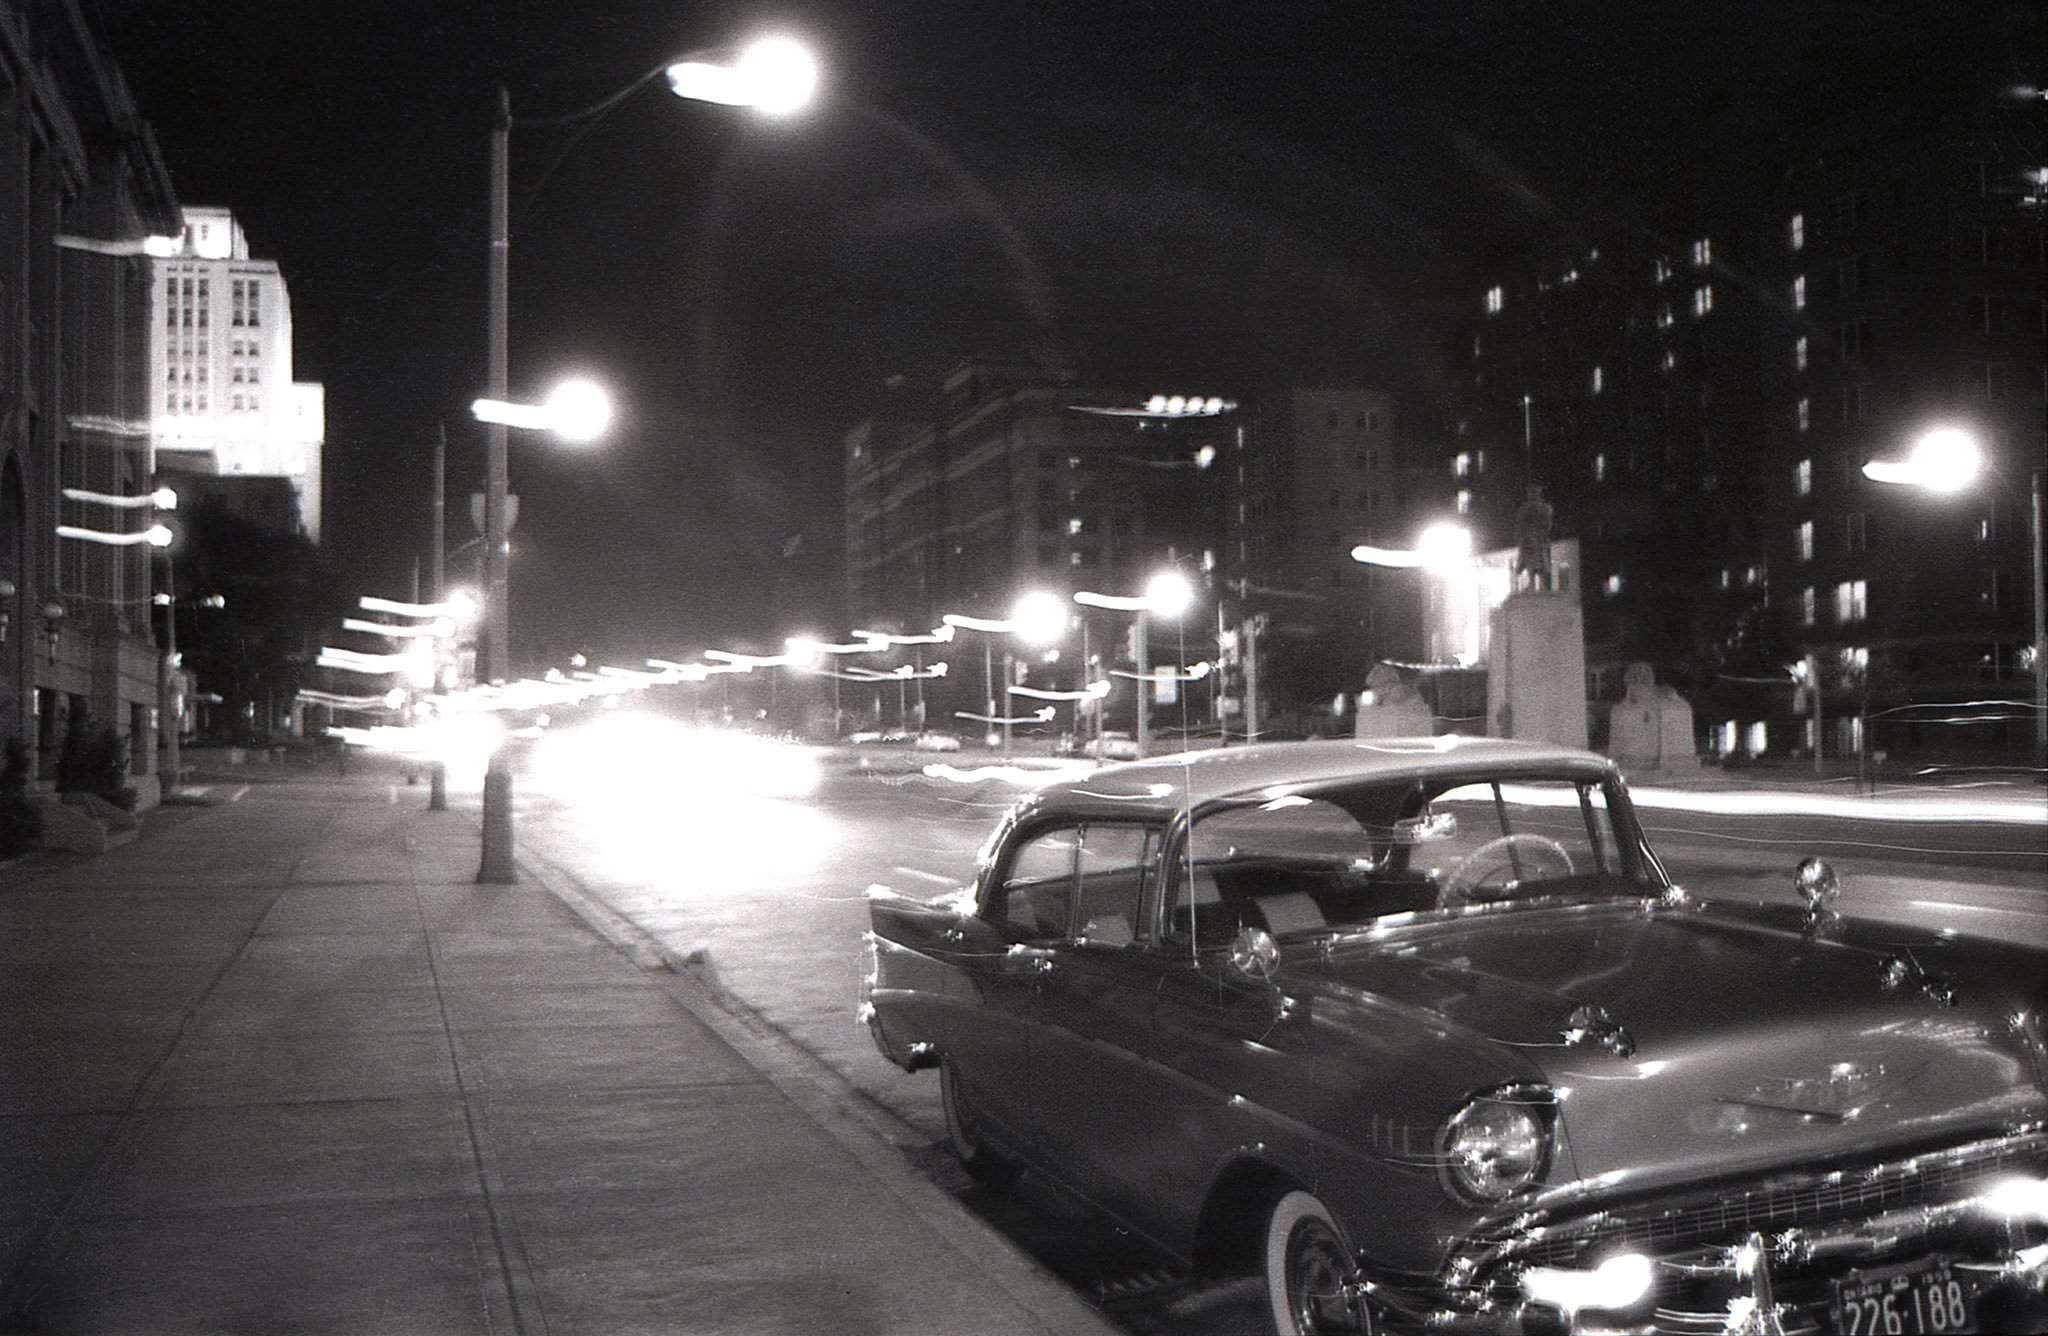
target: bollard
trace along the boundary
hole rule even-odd
[[[446,773],[445,764],[437,761],[430,768],[430,793],[428,811],[447,811],[446,782]]]

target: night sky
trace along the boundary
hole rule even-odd
[[[1824,105],[1998,49],[2021,22],[2021,4],[1715,3],[1400,0],[1383,4],[865,0],[759,5],[602,0],[335,0],[324,6],[263,0],[84,0],[113,44],[186,203],[231,207],[259,256],[279,261],[293,297],[297,375],[327,386],[326,541],[352,590],[401,595],[428,538],[429,450],[438,421],[449,426],[450,548],[473,537],[461,498],[481,483],[482,438],[465,407],[483,389],[487,132],[494,85],[510,88],[516,121],[589,106],[671,57],[779,30],[811,42],[826,70],[821,102],[787,122],[670,97],[658,80],[584,133],[518,125],[512,134],[512,396],[539,391],[559,370],[588,369],[611,384],[623,417],[608,441],[576,450],[513,435],[512,486],[524,498],[512,567],[516,661],[586,649],[622,662],[810,630],[835,636],[840,439],[887,375],[929,375],[972,353],[1074,365],[1093,379],[1169,391],[1240,393],[1260,383],[1376,383],[1425,389],[1442,375],[1443,321],[1476,300],[1483,259],[1616,178],[1655,177],[1661,161],[1764,106]]]

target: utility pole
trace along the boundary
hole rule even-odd
[[[445,468],[447,436],[444,422],[439,423],[433,457],[432,490],[432,540],[430,554],[433,599],[437,602],[445,601],[447,593],[445,578]]]
[[[1245,708],[1247,743],[1256,742],[1259,736],[1258,707],[1258,638],[1265,625],[1265,614],[1258,614],[1247,619],[1244,626],[1245,660]]]

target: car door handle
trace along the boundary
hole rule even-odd
[[[1004,964],[1006,971],[1018,974],[1043,975],[1052,972],[1054,965],[1054,952],[1048,948],[1036,947],[1020,943],[1012,945],[1004,955]]]

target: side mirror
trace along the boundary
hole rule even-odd
[[[1459,830],[1455,813],[1444,811],[1395,820],[1393,831],[1393,843],[1398,846],[1411,846],[1453,839]]]
[[[1249,978],[1269,981],[1277,970],[1280,955],[1278,946],[1271,934],[1259,927],[1243,927],[1232,941],[1228,960],[1232,969]]]

